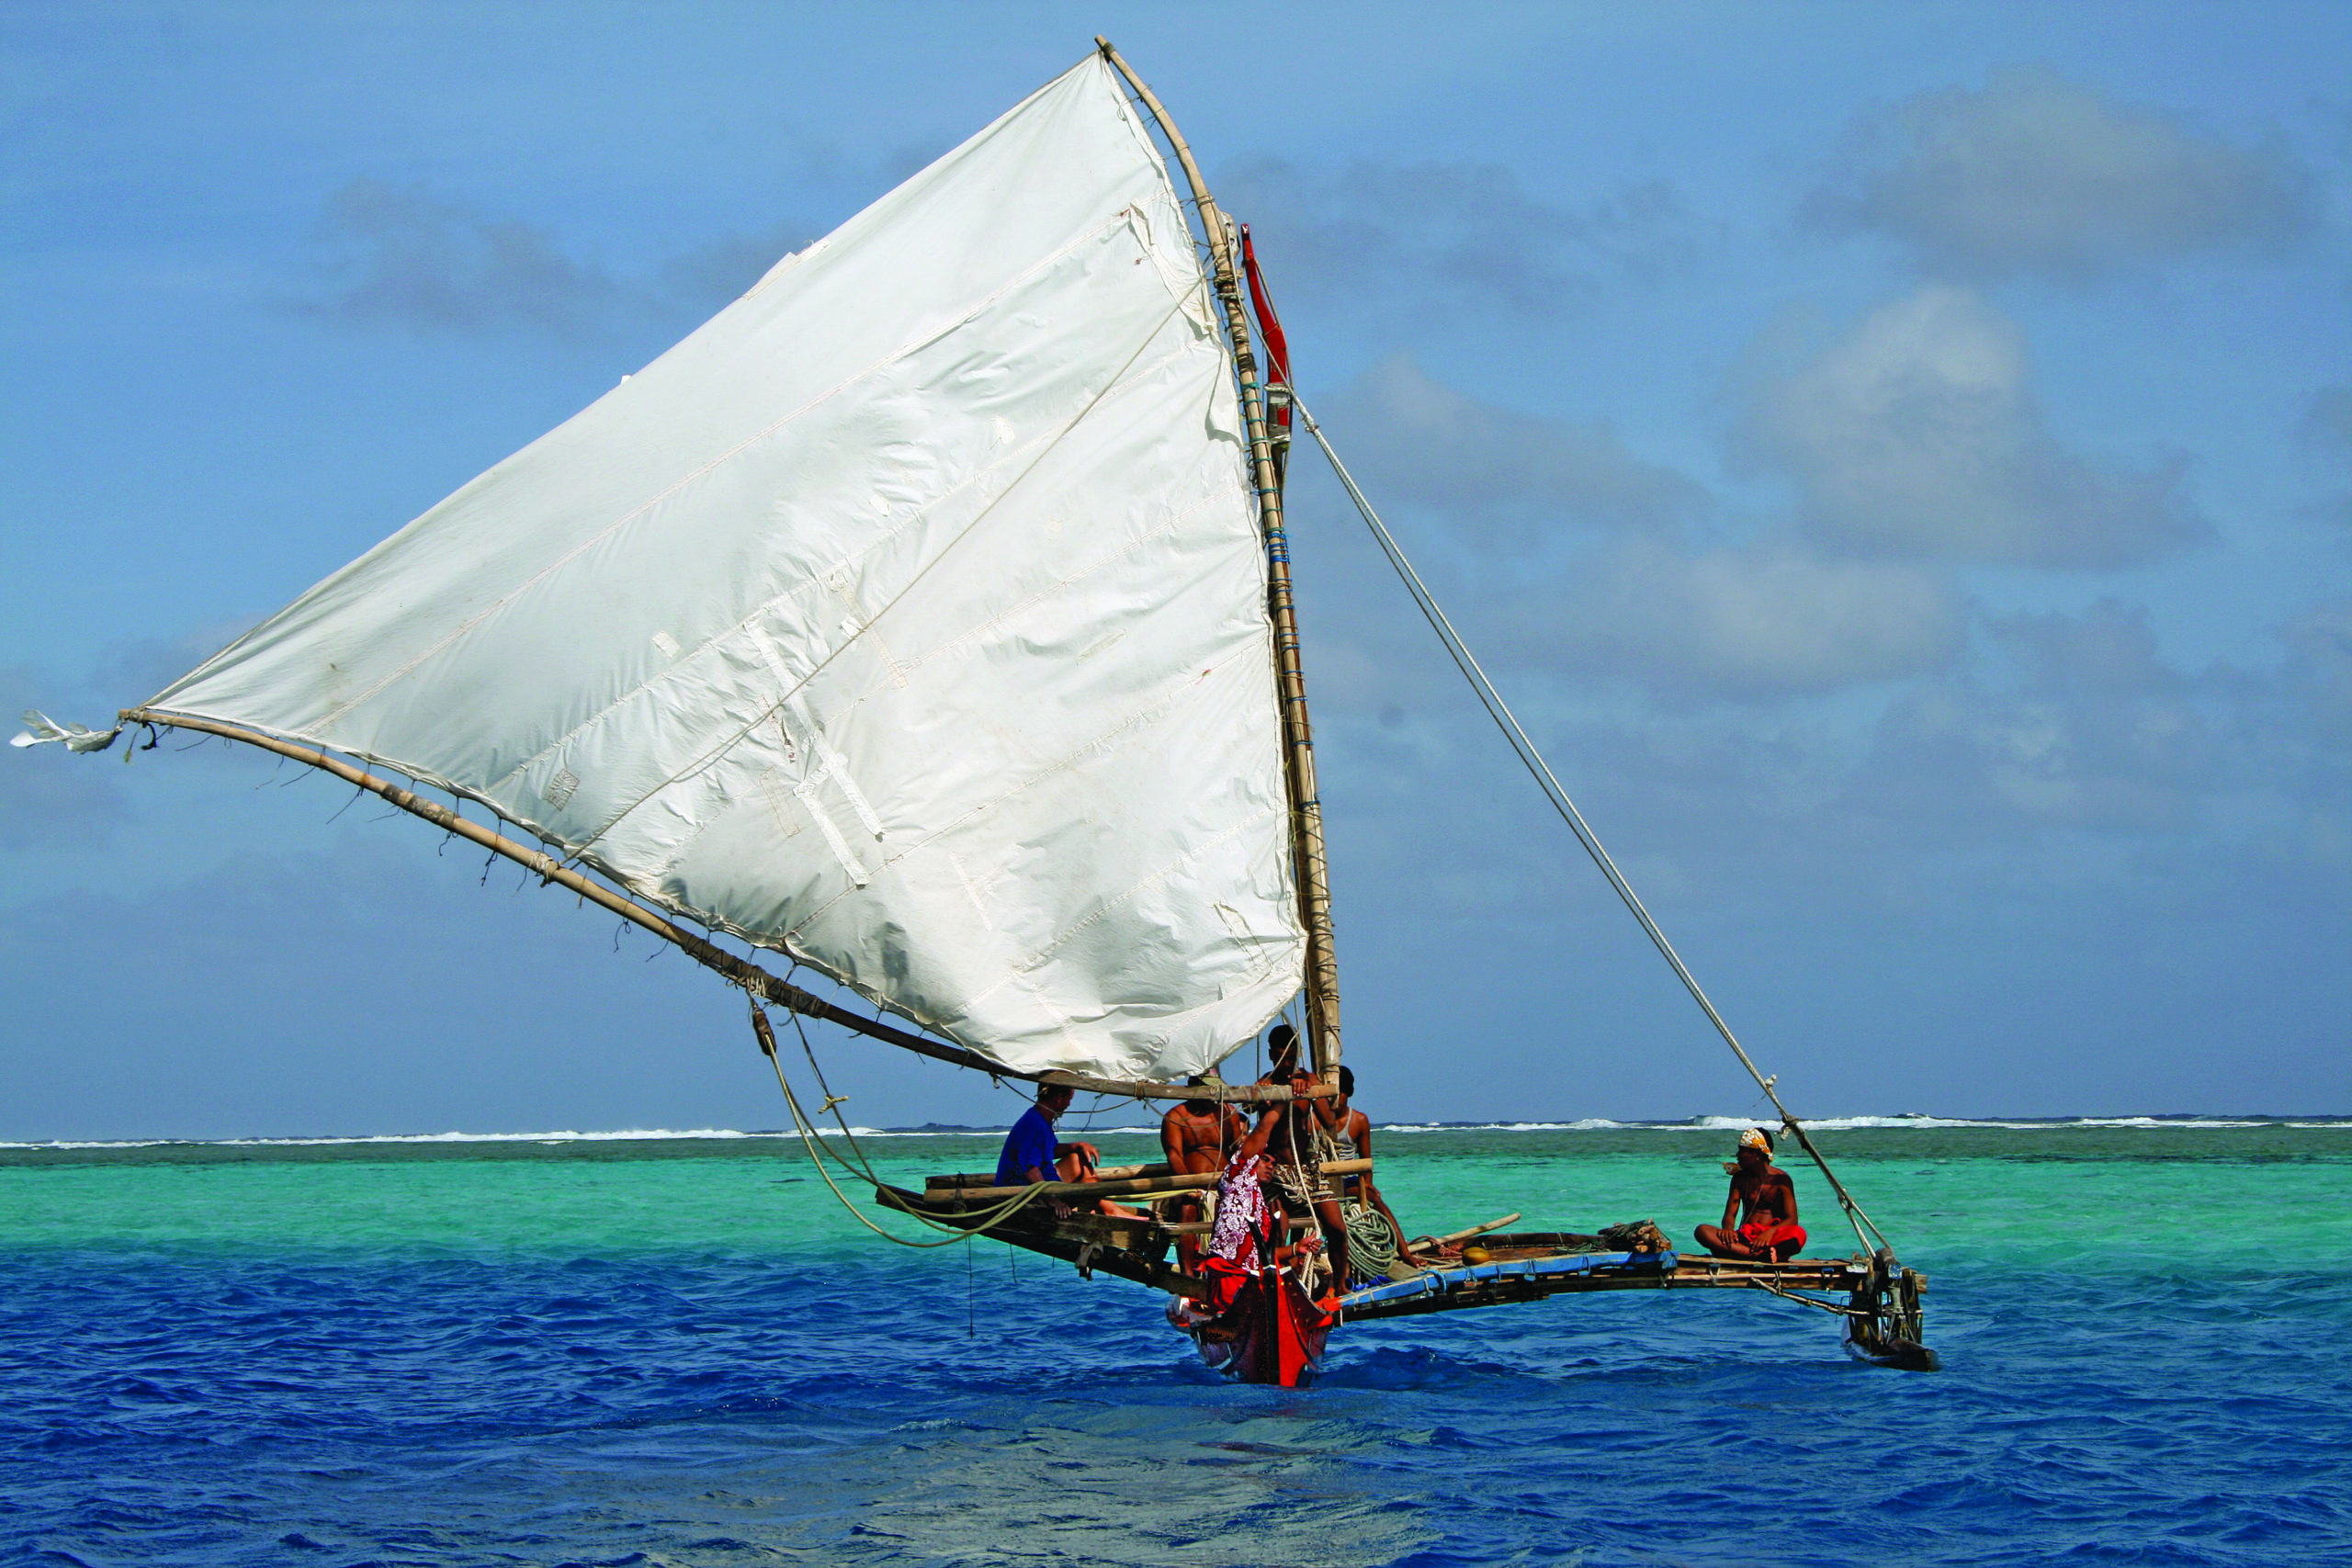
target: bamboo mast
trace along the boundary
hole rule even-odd
[[[1251,466],[1269,563],[1269,608],[1273,626],[1285,758],[1285,777],[1292,807],[1295,873],[1306,942],[1306,1021],[1311,1058],[1327,1085],[1336,1086],[1340,1056],[1340,1006],[1324,837],[1283,515],[1283,498],[1235,259],[1235,235],[1230,220],[1212,197],[1190,148],[1159,101],[1107,39],[1098,35],[1097,47],[1153,118],[1172,150],[1190,186],[1210,246],[1214,287],[1222,305],[1238,377],[1241,406],[1250,437]]]
[[[654,934],[756,998],[808,1017],[824,1020],[922,1055],[996,1077],[1067,1086],[1077,1091],[1146,1099],[1242,1101],[1287,1100],[1293,1098],[1286,1086],[1180,1085],[1150,1080],[1113,1079],[1059,1070],[1028,1071],[1008,1067],[968,1049],[938,1042],[849,1010],[775,976],[563,863],[555,856],[503,836],[432,800],[363,770],[319,747],[300,745],[243,726],[144,707],[119,713],[121,725],[178,728],[244,743],[316,768],[512,862]]]

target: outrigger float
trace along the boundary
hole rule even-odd
[[[741,989],[811,1157],[872,1181],[878,1204],[938,1232],[933,1247],[987,1237],[1159,1290],[1209,1359],[1247,1382],[1304,1383],[1335,1325],[1617,1290],[1750,1290],[1838,1315],[1857,1355],[1924,1368],[1918,1275],[1903,1267],[1669,945],[1295,392],[1284,339],[1248,234],[1215,200],[1165,107],[1106,40],[1084,60],[808,250],[785,257],[740,299],[565,423],[480,477],[100,733],[32,714],[18,742],[103,751],[126,729],[219,737],[321,770],[665,941]],[[787,1078],[766,1009],[818,1019],[972,1072],[1145,1101],[1291,1102],[1288,1083],[1222,1084],[1215,1067],[1297,1003],[1317,1100],[1338,1093],[1342,1038],[1323,826],[1283,504],[1293,425],[1319,446],[1419,609],[1530,773],[1830,1187],[1860,1245],[1852,1258],[1758,1262],[1679,1255],[1657,1232],[1631,1250],[1600,1235],[1478,1226],[1410,1248],[1383,1279],[1336,1282],[1271,1264],[1218,1311],[1179,1243],[1206,1227],[1169,1209],[1217,1179],[1148,1165],[1012,1190],[960,1174],[898,1189],[819,1135]],[[1352,1162],[1290,1155],[1303,1191]],[[803,967],[844,989],[839,1001],[793,983]],[[1107,1196],[1136,1205],[1141,1218],[1091,1212]]]

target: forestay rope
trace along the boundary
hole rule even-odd
[[[875,1173],[837,1107],[846,1097],[831,1095],[796,1012],[793,1016],[802,1046],[825,1098],[819,1114],[832,1112],[855,1162],[823,1145],[823,1134],[800,1104],[783,1070],[775,1035],[763,1005],[757,997],[747,997],[756,1042],[775,1071],[798,1135],[815,1168],[842,1206],[865,1227],[881,1238],[909,1248],[930,1249],[968,1241],[995,1228],[1046,1190],[1042,1182],[978,1217],[980,1223],[971,1226],[951,1225],[919,1213],[910,1215],[923,1224],[952,1233],[938,1240],[917,1241],[899,1236],[875,1224],[840,1187],[824,1163],[830,1156],[845,1171],[878,1188],[885,1185]]]
[[[1797,1118],[1779,1100],[1775,1077],[1762,1074],[1611,859],[1528,735],[1340,459],[1317,421],[1293,389],[1292,403],[1414,601],[1518,756],[1695,1001],[1781,1116],[1781,1123],[1810,1156],[1830,1186],[1866,1251],[1892,1251],[1890,1244],[1836,1177]]]

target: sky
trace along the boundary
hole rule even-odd
[[[1,320],[0,699],[99,726],[657,355],[753,280],[1111,37],[1177,116],[1222,203],[1253,228],[1290,335],[1299,389],[1700,979],[1799,1114],[2352,1113],[2352,12],[2326,6],[1023,6],[14,5],[0,12]],[[734,995],[680,958],[316,775],[249,750],[170,739],[153,751],[0,753],[0,1139],[781,1126],[786,1118]],[[1330,848],[1348,1055],[1377,1121],[1749,1116],[1757,1093],[1491,728],[1315,455],[1298,455],[1289,504]],[[1013,1090],[813,1026],[809,1039],[857,1123],[1004,1122]]]

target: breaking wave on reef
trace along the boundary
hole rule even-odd
[[[2273,1117],[2149,1116],[1982,1119],[1908,1114],[1804,1117],[1804,1126],[1817,1131],[1983,1129],[2046,1132],[2071,1129],[2243,1129],[2273,1126],[2295,1128],[2352,1127],[2352,1117]],[[1401,1134],[1425,1132],[1605,1132],[1717,1133],[1773,1124],[1771,1117],[1711,1115],[1672,1122],[1626,1121],[1590,1117],[1572,1122],[1407,1122],[1379,1124],[1379,1131]]]
[[[501,1133],[435,1133],[224,1138],[220,1139],[0,1140],[0,1150],[56,1151],[128,1150],[180,1146],[254,1149],[389,1145],[469,1145],[788,1140],[796,1135],[786,1129],[653,1129],[561,1130]],[[2153,1115],[2097,1117],[1979,1119],[1913,1114],[1804,1118],[1804,1125],[1815,1131],[1983,1129],[2044,1132],[2081,1129],[2233,1130],[2268,1127],[2352,1130],[2352,1115],[2250,1116]],[[1383,1133],[1715,1133],[1771,1124],[1770,1118],[1710,1115],[1674,1121],[1622,1120],[1408,1122],[1376,1123]],[[852,1127],[849,1134],[859,1138],[937,1138],[993,1136],[1003,1127],[933,1124],[896,1128]],[[1155,1135],[1153,1124],[1083,1127],[1092,1135]],[[838,1129],[825,1128],[821,1136],[841,1137]]]
[[[177,1146],[262,1149],[379,1145],[541,1144],[621,1142],[788,1140],[797,1135],[787,1130],[655,1129],[586,1131],[567,1130],[480,1134],[453,1131],[445,1133],[183,1139],[0,1141],[0,1150],[123,1150]],[[960,1135],[991,1129],[904,1130],[854,1127],[851,1134],[861,1137]],[[841,1136],[837,1129],[820,1129],[823,1136]]]

